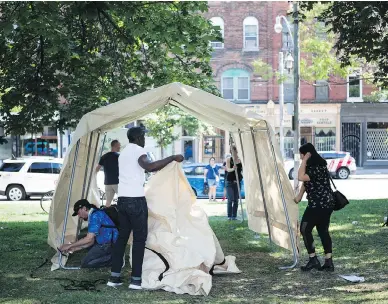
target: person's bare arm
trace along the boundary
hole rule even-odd
[[[95,234],[93,233],[88,233],[85,237],[72,244],[65,244],[58,248],[63,252],[65,253],[68,252],[74,252],[82,249],[87,248],[93,245],[95,241]]]
[[[138,160],[138,162],[141,167],[148,172],[155,172],[161,170],[169,164],[174,161],[178,162],[182,162],[185,158],[181,155],[174,155],[158,161],[152,162],[150,162],[148,158],[145,154],[141,156],[140,156]]]
[[[102,166],[101,165],[97,165],[96,168],[96,172],[97,174],[100,170]]]
[[[309,157],[307,157],[305,156],[302,161],[301,164],[301,165],[298,171],[298,180],[303,182],[308,181],[310,181],[310,177],[306,174],[306,167],[307,161]]]
[[[302,199],[305,192],[305,188],[303,184],[302,185],[298,194],[294,199],[294,202],[298,204]]]

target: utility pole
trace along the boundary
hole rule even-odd
[[[284,99],[284,87],[283,83],[284,63],[283,52],[279,52],[279,73],[280,77],[279,90],[279,110],[280,128],[279,132],[280,142],[280,149],[281,155],[284,161],[285,156],[284,151]]]
[[[299,167],[299,150],[300,140],[299,142],[300,135],[299,118],[300,96],[300,61],[299,38],[299,24],[298,7],[298,3],[295,1],[293,4],[294,33],[293,35],[294,41],[294,83],[295,91],[294,114],[293,120],[294,132],[294,190],[298,189],[299,183],[297,176]]]

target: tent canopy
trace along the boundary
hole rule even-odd
[[[168,104],[176,106],[187,112],[195,117],[216,127],[230,132],[236,145],[243,163],[247,213],[249,228],[256,232],[269,234],[273,242],[280,246],[294,251],[294,261],[296,253],[295,243],[298,215],[298,208],[293,202],[293,192],[287,176],[284,170],[278,146],[272,130],[265,120],[260,116],[220,97],[215,96],[202,90],[179,83],[172,83],[167,85],[133,96],[85,114],[80,121],[73,136],[71,144],[68,150],[50,211],[48,243],[54,248],[60,246],[63,242],[74,241],[77,233],[77,219],[71,216],[73,204],[79,199],[85,198],[98,205],[98,192],[94,170],[99,158],[98,152],[102,144],[100,135],[109,130],[119,127],[136,120]],[[63,235],[63,226],[66,230]]]

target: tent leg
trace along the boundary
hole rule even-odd
[[[276,172],[277,180],[279,187],[281,195],[284,210],[286,218],[288,228],[291,240],[291,243],[293,251],[293,264],[290,266],[288,266],[278,267],[283,270],[287,269],[291,269],[295,267],[297,265],[298,261],[298,253],[294,236],[291,225],[286,202],[282,185],[276,156],[273,144],[271,135],[267,124],[267,135],[270,143],[272,156],[273,158]]]
[[[239,180],[238,173],[235,169],[235,173],[237,184],[238,190],[239,202],[241,206],[240,209],[241,211],[242,221],[241,221],[243,224],[244,220],[244,214],[243,205],[241,197],[240,181]],[[231,133],[230,135],[230,149],[232,152],[232,143],[233,139]]]
[[[74,178],[78,154],[80,144],[80,140],[78,140],[76,146],[74,157],[70,179],[69,186],[68,195],[66,205],[65,215],[62,234],[61,240],[61,244],[64,244],[68,218],[69,214],[69,210],[72,190]],[[62,263],[62,253],[60,253],[59,256],[59,266],[64,269],[76,270],[81,268],[78,267],[65,267]]]
[[[93,132],[91,132],[89,137],[89,141],[88,150],[86,161],[84,178],[83,185],[82,194],[81,198],[83,199],[87,199],[87,196],[85,196],[86,183],[87,179],[87,175],[89,162],[90,156],[91,148],[93,137]],[[76,233],[76,237],[75,241],[79,240],[78,239],[79,234],[82,227],[82,224],[83,220],[79,218],[78,221]]]
[[[100,137],[100,132],[98,132],[97,139],[96,138],[96,143],[93,155],[93,159],[91,164],[89,177],[88,184],[86,190],[86,196],[84,197],[88,197],[89,192],[91,184],[92,177],[93,173],[94,167],[97,151],[98,146]]]
[[[243,160],[245,160],[245,156],[242,140],[241,131],[239,128],[238,131],[239,138],[242,154]],[[241,194],[239,197],[241,206],[242,214],[242,222],[244,221],[243,210],[243,205],[241,197]],[[239,192],[240,194],[240,190],[239,188]]]
[[[258,173],[259,177],[260,185],[262,196],[264,208],[266,219],[268,229],[269,241],[271,244],[272,242],[272,237],[269,220],[269,216],[268,212],[267,207],[265,196],[265,191],[264,189],[262,177],[260,165],[258,155],[257,147],[255,137],[254,130],[251,126],[251,133],[254,150],[257,168]]]
[[[106,143],[107,132],[104,132],[104,136],[101,148],[99,155],[99,159],[101,159],[104,147],[105,141]],[[103,200],[103,196],[101,196],[101,205],[102,207],[104,202]]]
[[[244,149],[243,146],[241,133],[242,133],[240,129],[238,129],[239,139],[242,152],[243,160],[245,159]]]

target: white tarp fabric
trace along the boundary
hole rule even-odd
[[[148,235],[146,247],[160,253],[167,261],[170,267],[168,271],[164,273],[163,279],[159,282],[159,275],[165,271],[166,267],[161,258],[150,250],[146,250],[143,264],[142,287],[149,289],[162,289],[179,294],[186,293],[193,295],[208,295],[212,286],[212,277],[209,272],[213,265],[222,263],[226,259],[225,268],[218,268],[225,273],[240,273],[235,263],[235,257],[229,256],[225,257],[219,243],[208,222],[207,215],[200,206],[196,205],[196,198],[179,163],[172,163],[152,177],[146,188],[146,195],[149,212],[148,225]]]
[[[94,204],[99,205],[97,185],[95,179],[95,167],[98,159],[102,138],[101,133],[119,127],[140,118],[169,103],[218,128],[231,132],[243,161],[246,198],[246,205],[249,227],[257,233],[268,233],[266,221],[266,214],[269,218],[269,224],[273,242],[287,249],[291,249],[291,238],[288,230],[276,168],[275,161],[278,165],[280,177],[294,238],[296,237],[298,214],[297,206],[293,202],[293,191],[283,168],[278,145],[271,127],[267,137],[267,123],[261,116],[247,110],[240,106],[196,88],[178,83],[172,83],[125,99],[104,107],[95,110],[83,116],[76,129],[63,166],[50,210],[48,244],[54,248],[60,247],[66,209],[66,203],[69,196],[69,186],[73,162],[76,152],[76,145],[79,140],[79,148],[74,175],[74,181],[70,196],[70,204],[68,221],[66,227],[65,242],[74,241],[76,233],[77,219],[71,216],[73,205],[78,199],[85,197]],[[261,187],[254,150],[256,145],[263,183]],[[257,131],[253,140],[250,132],[252,128],[265,131]],[[272,155],[270,139],[274,144],[276,159]],[[52,269],[56,269],[58,261],[54,256]],[[92,136],[90,154],[89,151],[90,136]],[[239,134],[241,134],[241,147]]]

